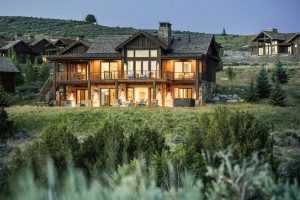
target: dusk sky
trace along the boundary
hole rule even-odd
[[[153,29],[158,27],[158,21],[167,21],[173,24],[173,29],[178,30],[186,30],[198,32],[215,33],[220,33],[224,27],[228,33],[239,34],[254,34],[264,29],[271,27],[279,28],[279,32],[300,32],[300,0],[53,0],[49,1],[39,0],[0,0],[0,16],[28,16],[48,18],[83,20],[88,13],[95,14],[99,24],[109,26],[115,26]]]

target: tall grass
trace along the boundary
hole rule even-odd
[[[106,199],[113,200],[138,200],[142,199],[146,200],[177,199],[246,199],[300,199],[300,187],[296,184],[291,184],[280,182],[277,183],[273,181],[268,165],[258,159],[255,153],[253,159],[245,160],[242,164],[238,164],[230,151],[224,151],[216,154],[221,161],[220,165],[216,167],[209,166],[207,174],[211,179],[211,185],[205,188],[202,180],[197,180],[187,173],[182,178],[182,184],[178,186],[171,184],[169,188],[163,188],[156,185],[154,176],[147,176],[141,169],[140,162],[137,162],[136,170],[132,173],[128,175],[121,175],[121,179],[118,183],[107,177],[108,184],[103,184],[103,181],[97,180],[87,180],[81,171],[76,169],[69,162],[69,167],[63,180],[63,184],[59,185],[55,175],[56,172],[50,159],[47,164],[48,183],[46,187],[42,187],[35,182],[33,174],[29,170],[20,178],[19,183],[15,188],[14,199],[19,200],[36,200],[40,199],[59,200],[77,200],[81,199],[98,200]],[[170,167],[170,173],[173,173]]]

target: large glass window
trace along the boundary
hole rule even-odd
[[[175,62],[174,65],[174,78],[177,79],[189,78],[193,78],[192,67],[192,63],[190,62]]]
[[[157,57],[157,50],[150,50],[150,57]]]
[[[134,99],[134,89],[132,88],[127,88],[127,97],[128,101],[130,101]]]
[[[88,100],[88,90],[77,90],[76,93],[76,104],[84,104],[82,101]]]
[[[127,57],[134,57],[134,50],[127,50]]]
[[[135,57],[149,57],[149,50],[135,50]]]
[[[103,106],[106,106],[113,105],[113,103],[115,99],[115,89],[101,89],[100,92],[100,102],[101,104],[99,105]]]
[[[104,79],[115,79],[117,78],[118,66],[117,62],[101,62],[101,78]]]
[[[188,88],[174,88],[174,98],[192,98],[192,89]]]

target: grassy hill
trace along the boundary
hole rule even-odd
[[[68,37],[73,38],[79,35],[83,35],[87,38],[94,38],[98,35],[109,34],[130,34],[134,33],[137,29],[130,27],[112,27],[104,26],[96,24],[90,24],[83,21],[68,20],[54,19],[38,18],[34,17],[6,16],[0,16],[0,35],[13,36],[17,34],[23,35],[30,34],[43,36],[60,37]],[[225,50],[248,50],[242,47],[249,45],[253,36],[229,35],[226,36],[216,35],[216,38],[219,43],[221,43]],[[173,33],[189,33],[193,34],[192,32],[182,31],[178,31],[174,30]],[[152,33],[156,33],[156,30],[148,29],[147,31]]]

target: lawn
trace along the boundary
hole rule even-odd
[[[148,126],[156,130],[160,133],[167,136],[183,135],[189,132],[193,126],[197,124],[203,114],[209,114],[215,109],[216,105],[208,104],[204,106],[196,108],[147,108],[114,108],[110,107],[94,108],[86,108],[82,107],[78,108],[54,107],[18,106],[7,108],[10,117],[14,122],[16,130],[26,129],[32,132],[40,132],[49,124],[54,124],[65,123],[76,135],[83,136],[93,134],[102,126],[105,121],[119,120],[123,127],[126,133],[130,133],[136,128],[143,126]],[[229,104],[223,105],[231,110],[238,111],[247,111],[255,113],[256,117],[260,117],[272,126],[272,130],[280,130],[295,129],[300,130],[300,67],[294,67],[288,66],[290,77],[289,83],[283,87],[287,93],[288,107],[275,107],[268,104],[268,100],[263,100],[254,104],[245,103]],[[218,93],[226,92],[226,89],[233,87],[247,88],[251,80],[255,78],[259,71],[260,67],[248,66],[241,66],[233,68],[236,75],[233,81],[223,80],[227,77],[226,70],[217,73]],[[270,77],[274,65],[270,64],[266,66]]]

